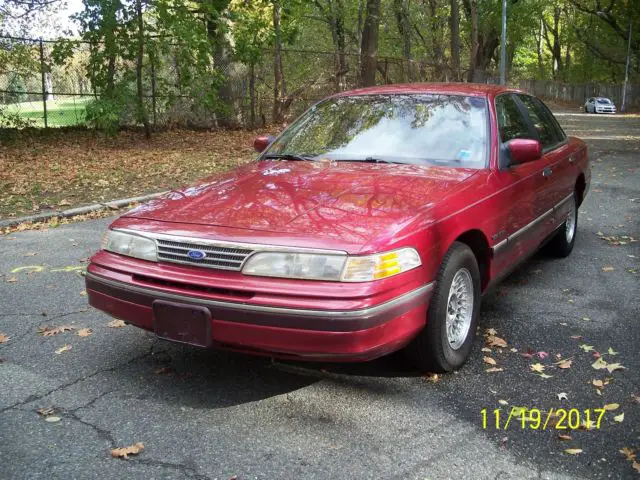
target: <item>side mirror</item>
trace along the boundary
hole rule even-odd
[[[254,149],[258,152],[260,153],[264,151],[275,139],[275,137],[270,135],[268,136],[264,135],[266,136],[260,136],[256,138],[255,139],[253,143]]]
[[[542,157],[542,149],[539,141],[531,139],[514,139],[507,142],[507,147],[509,151],[511,160],[510,165],[516,165],[536,160]]]

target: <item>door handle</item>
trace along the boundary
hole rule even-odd
[[[551,176],[553,172],[551,168],[547,167],[548,168],[544,168],[542,173],[543,177],[547,177]]]

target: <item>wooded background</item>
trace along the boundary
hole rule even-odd
[[[0,10],[0,89],[0,123],[12,127],[45,126],[85,124],[111,132],[123,125],[141,125],[149,135],[155,126],[210,127],[252,127],[285,122],[314,102],[333,92],[374,84],[425,81],[497,82],[499,59],[501,0],[83,0],[84,9],[73,17],[81,33],[46,42],[18,35],[33,30],[28,24],[60,0],[6,0]],[[640,80],[640,2],[633,0],[508,0],[507,79],[510,84],[527,88],[540,96],[581,104],[588,95],[609,95],[620,105],[628,46],[630,51],[630,84]],[[640,91],[636,85],[627,89],[628,105],[640,107]]]

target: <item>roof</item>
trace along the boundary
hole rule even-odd
[[[343,96],[364,95],[377,94],[430,93],[453,94],[472,96],[489,96],[493,97],[504,92],[520,92],[522,91],[500,85],[473,83],[460,83],[450,82],[448,83],[421,83],[391,84],[357,89],[339,93],[333,96]]]

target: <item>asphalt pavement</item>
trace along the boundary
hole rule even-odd
[[[580,211],[576,247],[570,257],[559,261],[539,252],[483,300],[479,335],[469,363],[457,373],[430,379],[405,367],[399,354],[364,364],[318,364],[280,362],[228,352],[199,350],[164,342],[134,327],[113,328],[107,315],[88,307],[80,270],[99,243],[109,219],[81,222],[41,231],[27,231],[0,237],[0,331],[10,338],[0,345],[0,479],[291,479],[306,478],[499,479],[640,478],[619,449],[640,449],[640,354],[640,280],[640,229],[640,118],[561,112],[557,118],[570,134],[581,136],[589,143],[593,169],[591,192]],[[578,409],[581,421],[605,405],[609,405],[597,429],[571,429],[568,423],[544,426],[522,421],[517,414],[505,430],[505,420],[514,406],[540,410],[543,419],[552,408]],[[491,328],[509,347],[483,352],[482,334]],[[109,450],[142,442],[145,450],[127,459],[112,458]],[[619,370],[593,369],[597,351],[608,365],[620,363]],[[67,325],[74,329],[44,336],[38,328]],[[530,370],[535,363],[543,364],[546,377]],[[500,429],[495,428],[495,409],[501,409]],[[572,360],[568,368],[557,368],[560,360]],[[42,416],[36,410],[49,407],[54,411]],[[82,328],[91,328],[89,336],[77,335]],[[483,356],[495,359],[495,367],[484,362]]]

